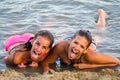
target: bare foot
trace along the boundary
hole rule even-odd
[[[106,19],[107,15],[103,9],[99,9],[98,12],[98,16],[99,16],[97,24],[98,27],[102,29],[106,27]]]

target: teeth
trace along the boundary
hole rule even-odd
[[[74,50],[71,51],[74,53],[76,53],[76,51]]]
[[[73,49],[72,52],[74,53]]]
[[[35,50],[34,52],[35,56],[37,54]]]
[[[39,55],[42,53],[37,53],[37,51],[34,51],[34,54],[36,55],[40,54]]]
[[[73,48],[72,51],[73,53],[77,53],[77,50],[76,52]]]

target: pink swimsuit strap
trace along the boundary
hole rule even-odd
[[[14,35],[8,38],[5,43],[5,50],[8,51],[8,49],[12,46],[17,43],[26,42],[32,37],[35,36],[33,34],[29,33],[25,33],[21,35]]]
[[[43,58],[46,59],[47,55],[45,54],[44,53]]]

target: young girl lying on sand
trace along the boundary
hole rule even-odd
[[[33,34],[29,33],[25,33],[21,35],[14,35],[7,39],[5,45],[6,52],[8,53],[8,57],[7,55],[4,59],[7,64],[14,64],[21,68],[26,67],[26,65],[28,62],[32,64],[29,64],[29,66],[36,67],[38,67],[38,62],[40,62],[44,60],[48,54],[51,48],[54,41],[53,35],[51,34],[52,33],[46,30],[40,30],[42,31],[38,31],[35,35],[35,37]]]
[[[50,52],[50,53],[47,57],[42,63],[43,69],[44,70],[44,74],[50,73],[48,72],[54,73],[55,71],[49,67],[49,64],[51,64],[55,62],[57,58],[59,58],[65,63],[68,65],[71,65],[76,68],[81,69],[95,68],[106,67],[112,67],[120,65],[120,60],[113,56],[105,54],[100,53],[95,51],[95,46],[92,46],[95,44],[92,44],[92,37],[89,31],[83,30],[78,30],[71,39],[58,42],[52,49]],[[99,15],[99,18],[97,23],[98,27],[103,28],[105,27],[106,23],[105,21],[106,17],[106,12],[105,14],[104,10],[100,9],[98,11]]]

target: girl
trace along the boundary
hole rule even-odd
[[[6,40],[5,47],[5,49],[8,54],[9,55],[4,58],[4,59],[6,63],[10,64],[14,64],[21,68],[26,67],[26,65],[29,61],[30,62],[29,66],[36,67],[38,67],[38,62],[40,62],[44,60],[48,54],[51,48],[54,41],[53,35],[51,34],[52,33],[46,30],[40,30],[42,31],[38,31],[35,35],[36,36],[32,35],[34,34],[26,33],[22,35],[16,35],[12,36]]]

